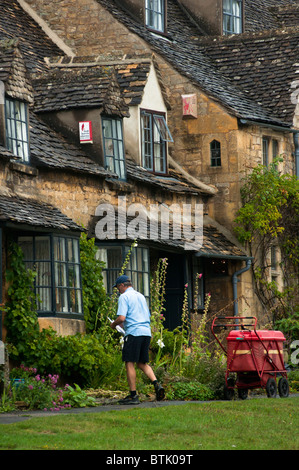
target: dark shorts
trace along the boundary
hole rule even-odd
[[[122,351],[122,360],[125,362],[145,363],[149,362],[149,349],[151,338],[150,336],[135,336],[129,335],[124,338],[124,345]]]

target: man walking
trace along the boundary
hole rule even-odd
[[[151,339],[150,318],[150,313],[144,296],[140,293],[133,289],[132,284],[128,276],[122,275],[116,279],[115,285],[120,293],[118,304],[117,319],[110,324],[114,330],[118,324],[123,327],[125,331],[124,344],[122,354],[122,359],[125,363],[126,367],[127,379],[130,391],[130,395],[119,401],[119,404],[136,404],[140,402],[136,391],[136,376],[135,363],[139,369],[141,369],[150,380],[154,386],[157,400],[162,400],[165,394],[164,389],[158,382],[149,362],[149,348]]]

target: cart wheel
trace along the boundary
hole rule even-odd
[[[224,398],[227,400],[232,400],[234,396],[234,388],[227,388],[230,387],[234,387],[235,382],[234,381],[232,378],[229,378],[227,381],[228,386],[227,387],[225,383],[224,390]]]
[[[278,385],[278,391],[281,398],[285,398],[289,396],[289,386],[288,381],[286,378],[282,377],[283,378],[280,378]]]
[[[238,397],[243,400],[247,399],[248,395],[248,389],[238,389]]]
[[[274,378],[269,378],[266,384],[266,391],[268,398],[275,398],[277,394],[277,386],[276,382]]]

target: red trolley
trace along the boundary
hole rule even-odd
[[[212,333],[227,356],[227,368],[225,378],[225,399],[232,399],[234,395],[234,389],[237,388],[239,398],[243,399],[247,398],[249,389],[260,388],[265,388],[268,397],[276,397],[278,388],[280,397],[287,397],[289,394],[289,386],[287,378],[287,372],[284,365],[283,354],[283,343],[286,339],[281,331],[261,330],[256,330],[257,321],[256,317],[217,317],[213,320],[211,328]],[[226,337],[227,347],[224,346],[216,332],[215,329],[230,329],[228,336]],[[279,378],[277,387],[277,378]]]

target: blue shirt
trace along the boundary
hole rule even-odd
[[[149,309],[147,305],[145,297],[140,293],[134,290],[133,287],[129,287],[124,293],[120,295],[118,302],[118,308],[117,315],[120,315],[126,317],[124,323],[125,335],[142,336],[151,336],[150,321],[150,314]]]

